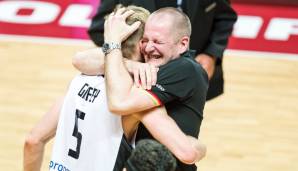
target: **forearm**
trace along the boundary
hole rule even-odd
[[[104,73],[104,55],[101,49],[102,48],[93,48],[95,49],[90,49],[83,51],[78,52],[73,58],[72,61],[73,66],[82,73],[88,75],[103,75]]]
[[[133,86],[133,81],[131,77],[126,69],[124,65],[121,51],[119,49],[114,49],[110,54],[109,53],[105,59],[105,79],[107,94],[108,103],[110,108],[118,108],[117,106],[121,104],[124,104],[127,97],[130,93]]]
[[[33,128],[27,136],[25,140],[24,149],[24,154],[23,166],[25,171],[39,171],[42,163],[45,143],[46,144],[52,137],[54,137],[56,130],[58,122],[60,111],[63,102],[63,98],[59,98],[50,109],[43,117],[39,123]]]
[[[163,144],[182,162],[188,164],[192,164],[197,161],[198,156],[197,155],[197,151],[193,145],[192,144],[190,140],[181,130],[177,125],[173,119],[171,118],[166,114],[163,113],[166,111],[163,111],[160,106],[159,108],[146,111],[147,113],[143,115],[140,118],[141,121],[149,131],[153,137]],[[159,111],[153,111],[155,110],[161,110]]]
[[[88,75],[103,75],[104,73],[104,65],[105,61],[104,59],[104,55],[102,52],[101,48],[93,48],[95,49],[90,49],[83,51],[77,52],[72,59],[72,63],[74,67],[82,73]],[[134,64],[138,62],[130,60],[124,58],[124,64],[126,68],[130,74],[133,74]]]
[[[40,171],[43,158],[44,148],[44,146],[45,144],[38,142],[37,141],[34,145],[27,143],[25,143],[24,150],[24,164],[23,162],[24,167],[24,171]]]
[[[48,120],[44,119],[27,135],[24,146],[24,156],[23,163],[24,171],[39,171],[41,167],[43,159],[44,149],[44,148],[46,144],[55,134],[56,127],[54,124],[51,128],[47,129],[47,132],[39,131],[43,126],[48,126],[47,121]]]

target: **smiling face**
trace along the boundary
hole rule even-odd
[[[181,21],[184,21],[185,17],[181,13],[176,11],[176,9],[169,8],[165,8],[160,11],[154,12],[148,19],[146,23],[143,38],[140,44],[140,48],[143,55],[146,63],[152,64],[156,66],[160,66],[166,64],[171,60],[180,57],[180,55],[188,49],[189,41],[189,34],[184,34],[185,26],[181,26]]]
[[[145,59],[145,62],[148,63],[153,64],[157,66],[163,65],[165,64],[172,59],[179,56],[177,52],[177,41],[174,40],[174,37],[172,33],[171,35],[171,30],[170,28],[172,27],[171,20],[170,18],[166,16],[161,18],[157,16],[153,16],[148,19],[146,24],[145,26],[145,30],[143,38],[141,42],[141,49]]]

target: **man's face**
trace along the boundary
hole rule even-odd
[[[145,59],[145,62],[148,63],[152,64],[156,66],[160,66],[165,64],[171,60],[171,59],[176,57],[180,55],[179,54],[177,50],[178,43],[174,40],[174,36],[171,32],[172,28],[171,20],[167,19],[160,22],[160,18],[155,18],[158,16],[155,16],[147,20],[146,24],[143,38],[141,44],[141,52],[142,52]]]

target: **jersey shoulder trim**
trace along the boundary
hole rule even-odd
[[[163,104],[156,94],[155,95],[152,91],[148,90],[144,90],[146,91],[141,91],[145,93],[146,93],[148,97],[150,97],[153,102],[156,106],[160,106],[163,105]]]

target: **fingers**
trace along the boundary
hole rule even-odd
[[[153,65],[148,64],[150,65],[149,66],[147,70],[146,71],[147,85],[147,89],[150,90],[152,86],[155,86],[157,81],[157,73],[159,69]]]
[[[126,18],[131,15],[135,13],[134,12],[133,10],[129,10],[125,12],[121,15],[125,18]]]
[[[127,25],[127,33],[123,36],[123,40],[125,40],[133,33],[138,29],[141,23],[140,21],[137,21],[131,25]]]
[[[146,81],[148,76],[146,75],[148,75],[146,71],[146,65],[148,64],[137,64],[134,69],[133,72],[134,78],[134,82],[137,88],[138,87],[142,87],[143,89],[147,89],[147,81]]]
[[[115,13],[115,16],[118,16],[123,14],[123,12],[127,9],[123,8],[119,8]]]
[[[140,21],[136,22],[131,25],[128,25],[126,22],[126,18],[134,13],[134,11],[132,10],[128,10],[127,12],[126,8],[121,8],[116,11],[110,14],[110,15],[106,21],[105,22],[105,27],[104,25],[105,30],[104,35],[105,41],[117,42],[121,42],[125,40],[134,32],[138,29],[141,23]]]
[[[134,79],[140,81],[139,87],[140,85],[144,89],[150,90],[152,87],[152,86],[156,85],[157,77],[158,68],[152,65],[148,64],[142,64],[142,68],[140,68],[139,67],[138,72],[134,72],[139,74],[137,76],[135,73],[134,77],[135,75]]]
[[[141,88],[150,90],[152,87],[152,86],[156,85],[157,79],[157,73],[159,69],[159,68],[153,65],[151,65],[147,63],[133,62],[134,63],[130,63],[131,72],[133,73],[134,83],[136,87],[143,87]]]
[[[134,11],[132,10],[127,10],[126,12],[126,8],[121,8],[119,9],[115,12],[111,13],[112,16],[120,16],[124,18],[126,18],[134,13]]]
[[[139,69],[138,68],[134,68],[133,72],[134,78],[134,80],[136,87],[140,87],[139,73]]]
[[[115,12],[113,12],[108,16],[114,16],[115,14]]]
[[[139,72],[142,87],[144,89],[146,89],[147,85],[146,87],[146,69],[142,68],[140,68],[140,74]]]
[[[115,16],[115,18],[119,18],[119,17],[124,19],[124,20],[129,16],[133,14],[134,12],[135,11],[131,10],[126,11],[126,8],[121,8],[116,11],[111,13],[110,14],[108,17],[108,20],[112,20]]]
[[[135,13],[133,10],[124,11],[127,9],[123,8],[120,8],[122,9],[119,9],[115,15],[121,15],[121,17],[123,17],[125,19],[131,15]],[[128,27],[128,33],[127,37],[128,36],[135,32],[139,27],[141,23],[140,21],[137,21],[135,22],[131,25],[129,25],[131,26],[127,25]],[[126,36],[125,39],[127,38]]]
[[[132,33],[138,29],[141,24],[141,22],[139,21],[134,22],[131,26],[130,25],[131,33]]]
[[[148,65],[150,66],[145,68],[146,80],[146,89],[150,90],[152,85],[151,86],[152,82],[152,76],[151,69],[150,65]]]
[[[157,79],[157,73],[159,69],[152,65],[150,65],[151,67],[151,76],[152,76],[151,80],[152,78],[151,83],[152,81],[152,86],[156,85]]]

